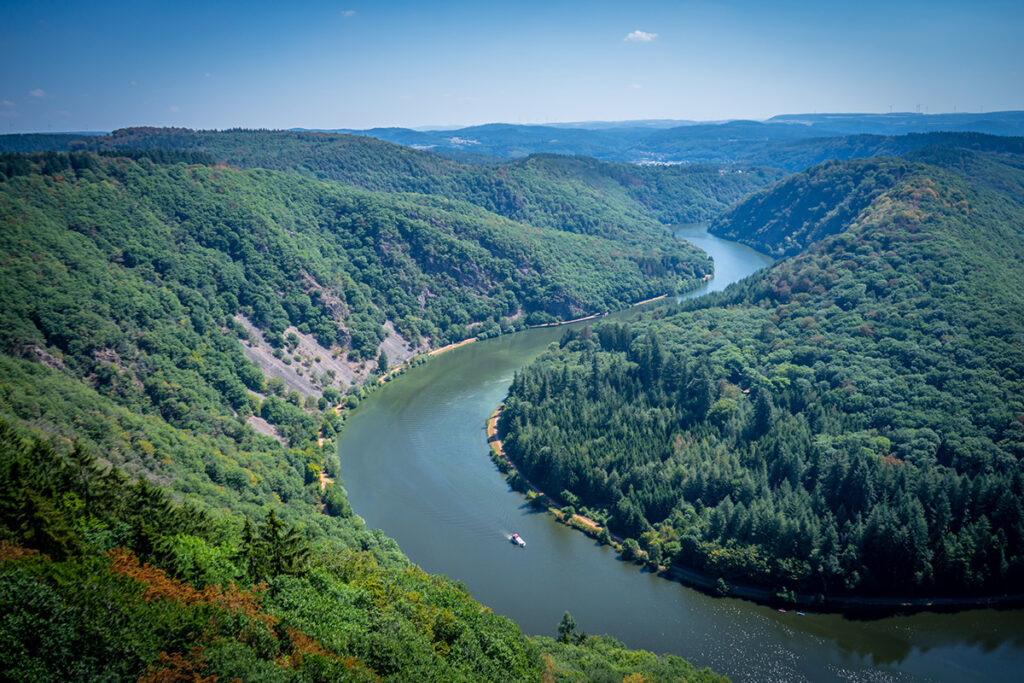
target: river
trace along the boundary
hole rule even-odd
[[[838,615],[785,613],[737,599],[710,597],[622,561],[611,550],[533,510],[521,495],[509,488],[488,457],[484,421],[505,396],[514,373],[564,334],[564,327],[535,329],[463,346],[412,369],[367,399],[350,418],[339,444],[342,474],[354,512],[398,541],[405,554],[423,569],[462,581],[477,600],[516,621],[528,634],[554,635],[563,611],[570,610],[581,630],[612,635],[631,647],[681,655],[700,667],[709,666],[737,681],[863,680],[880,681],[955,680],[1018,681],[1024,673],[1024,610],[979,610],[949,614],[928,613],[859,621]],[[708,252],[716,261],[716,276],[689,297],[717,290],[771,263],[771,259],[745,246],[710,236],[702,226],[690,226],[676,233]],[[522,551],[506,539],[517,531],[529,544]]]

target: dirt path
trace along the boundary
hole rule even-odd
[[[555,327],[599,318],[608,314],[606,313],[595,313],[595,314],[571,320],[533,325],[527,326],[531,329],[551,327]]]

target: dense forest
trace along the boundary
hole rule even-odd
[[[0,420],[0,665],[11,680],[259,680],[263,681],[490,680],[621,680],[632,675],[658,680],[720,681],[719,677],[675,657],[625,650],[616,640],[563,630],[559,638],[526,638],[515,624],[475,602],[461,585],[394,560],[382,563],[372,553],[333,537],[313,540],[269,509],[261,518],[240,517],[174,502],[162,488],[100,464],[80,440],[59,451],[41,439],[26,439]]]
[[[375,192],[279,171],[231,169],[198,150],[145,150],[2,155],[0,159],[0,229],[3,247],[0,316],[0,657],[6,675],[37,680],[203,677],[251,680],[620,680],[633,674],[662,679],[715,680],[680,659],[626,650],[612,639],[567,631],[558,638],[526,638],[515,625],[472,600],[463,587],[412,567],[394,542],[353,515],[339,475],[334,440],[350,407],[373,386],[388,362],[381,350],[385,336],[398,335],[419,349],[628,304],[637,299],[692,285],[710,268],[705,256],[639,230],[626,241],[517,222],[466,202],[429,195]],[[245,353],[264,343],[317,390],[304,394],[265,374]],[[317,358],[298,357],[298,337],[365,370],[365,386],[347,386]],[[255,431],[258,421],[272,426],[277,439]]]
[[[98,269],[100,262],[111,262],[141,281],[180,281],[218,304],[209,314],[218,322],[243,308],[260,328],[277,334],[290,324],[317,336],[323,346],[341,345],[358,358],[374,355],[384,320],[391,320],[405,338],[416,344],[425,336],[439,342],[466,338],[465,325],[533,315],[539,322],[610,309],[694,283],[710,266],[697,250],[680,248],[659,236],[632,235],[630,245],[593,235],[578,235],[509,221],[466,204],[420,196],[371,193],[268,171],[239,172],[219,167],[113,159],[86,154],[18,156],[4,162],[9,178],[3,185],[6,215],[22,215],[9,224],[12,245],[24,239],[44,241],[44,253],[57,249],[64,260],[76,255],[83,268]],[[39,293],[11,292],[12,314],[25,321]],[[50,284],[65,297],[82,301],[73,282]],[[43,279],[21,272],[7,286],[27,288],[26,279]],[[70,337],[82,337],[69,323],[54,321],[53,329],[67,329]]]
[[[200,154],[234,166],[280,170],[384,192],[414,192],[465,201],[512,220],[579,233],[594,234],[630,243],[639,235],[664,237],[664,223],[693,222],[708,220],[751,191],[781,177],[778,171],[747,167],[720,174],[718,167],[702,166],[641,167],[630,164],[601,162],[588,158],[543,154],[496,164],[462,163],[433,153],[350,134],[254,130],[201,131],[169,128],[128,128],[103,136],[0,136],[0,150],[22,151],[181,152]]]
[[[904,161],[868,159],[837,163],[835,158],[818,166],[813,173],[794,174],[772,187],[755,193],[712,220],[710,231],[722,237],[741,242],[778,257],[793,255],[805,249],[813,242],[843,230],[880,194],[891,189],[918,162],[938,165],[966,180],[985,186],[1016,202],[1024,195],[1024,175],[1018,172],[1024,151],[1024,138],[1002,138],[988,135],[943,133],[886,138],[884,146],[870,148],[877,154],[898,157]]]
[[[717,222],[716,231],[790,257],[716,295],[660,310],[633,324],[605,324],[566,334],[560,345],[515,377],[501,420],[505,448],[527,478],[625,535],[625,549],[655,565],[673,563],[706,573],[727,593],[731,583],[768,587],[781,596],[987,596],[1019,593],[1024,571],[1024,259],[1021,140],[987,140],[980,150],[967,135],[965,145],[921,150],[907,158],[828,163],[800,174],[738,206]]]

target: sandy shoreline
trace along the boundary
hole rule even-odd
[[[477,341],[477,337],[474,337],[457,342],[429,351],[427,355],[430,356],[434,356],[460,347]]]

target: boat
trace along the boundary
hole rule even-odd
[[[526,544],[522,537],[521,538],[517,532],[510,537],[510,542],[520,547],[525,547]]]

